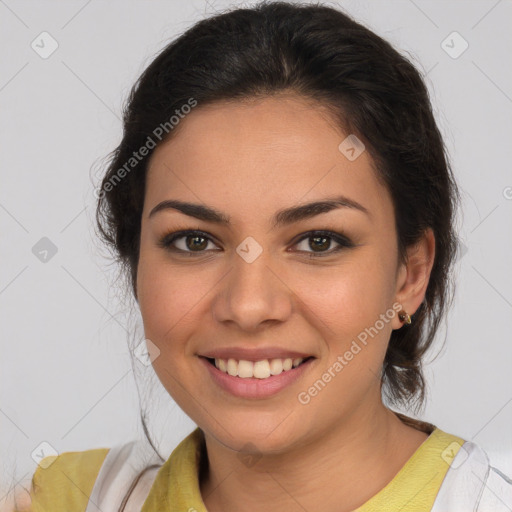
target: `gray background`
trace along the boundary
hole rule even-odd
[[[0,199],[1,247],[0,302],[1,314],[0,491],[29,478],[37,465],[30,455],[44,440],[60,452],[105,447],[141,436],[138,401],[126,339],[144,339],[139,320],[133,325],[128,322],[127,304],[112,285],[116,275],[94,233],[94,187],[99,160],[117,145],[121,136],[120,110],[130,86],[166,42],[201,18],[227,6],[229,2],[86,1],[46,2],[0,1],[0,79],[1,181]],[[429,397],[422,417],[446,431],[480,444],[503,471],[512,475],[512,313],[512,170],[512,76],[509,57],[512,50],[512,5],[509,0],[450,1],[342,1],[335,3],[409,55],[426,76],[439,125],[444,135],[463,196],[463,211],[458,230],[466,252],[457,264],[458,286],[455,304],[426,363]],[[146,370],[144,379],[157,385],[142,392],[142,399],[152,412],[149,424],[162,451],[167,454],[194,426]],[[40,44],[43,30],[59,43],[56,51],[44,60],[30,45]],[[58,249],[43,262],[32,251],[44,236]],[[446,347],[430,364],[445,336]],[[468,50],[454,58],[463,48],[467,40]]]

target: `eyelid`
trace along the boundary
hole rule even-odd
[[[331,239],[335,243],[339,246],[323,252],[307,251],[297,251],[295,252],[306,254],[310,257],[317,257],[328,256],[336,253],[343,249],[351,248],[357,245],[347,236],[344,233],[327,229],[318,229],[304,232],[297,236],[291,243],[292,247],[309,238],[325,236]],[[204,231],[199,229],[183,229],[181,230],[174,230],[164,235],[159,239],[158,246],[164,249],[177,254],[196,255],[204,255],[212,250],[194,251],[185,251],[172,246],[175,241],[188,236],[200,236],[218,245],[215,237]]]
[[[208,251],[185,251],[172,247],[172,243],[181,238],[185,238],[188,236],[201,236],[214,243],[218,245],[217,239],[212,235],[202,230],[198,229],[180,229],[176,230],[173,230],[167,233],[160,237],[158,242],[158,246],[164,249],[172,251],[177,253],[188,254],[198,254],[205,253]]]

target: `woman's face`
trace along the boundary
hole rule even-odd
[[[406,273],[398,263],[394,211],[389,193],[376,179],[368,152],[357,153],[346,137],[319,107],[293,95],[281,95],[252,102],[228,102],[195,109],[180,121],[179,133],[156,149],[149,164],[143,213],[137,288],[146,337],[161,351],[153,362],[154,369],[170,395],[193,421],[224,445],[237,450],[250,442],[262,452],[279,452],[309,441],[349,420],[355,414],[368,417],[380,405],[380,378],[382,365],[391,331],[402,326],[396,314]],[[242,377],[229,377],[201,357],[221,349],[226,358],[243,359],[234,349],[247,349],[248,359],[258,361],[298,353],[315,358],[289,372],[299,376],[277,391],[256,394],[271,382],[256,377],[242,389]],[[279,213],[308,203],[332,200],[342,197],[361,207],[317,207],[296,215]],[[169,200],[197,204],[188,214],[171,207],[151,213],[158,204]],[[167,248],[160,243],[167,234],[183,230],[202,231],[169,242]],[[214,374],[239,385],[237,393],[220,386]],[[202,207],[212,209],[227,222],[204,218]],[[339,241],[321,234],[306,234],[320,229],[340,235]],[[286,370],[271,380],[284,383]],[[277,373],[280,363],[269,363]],[[258,363],[259,369],[266,371],[266,363]],[[251,351],[262,349],[254,358]],[[411,304],[402,304],[412,313]]]

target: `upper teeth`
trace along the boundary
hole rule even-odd
[[[220,370],[232,376],[237,376],[243,378],[257,378],[262,379],[270,377],[272,375],[279,375],[282,371],[286,371],[301,364],[304,359],[302,358],[271,359],[271,360],[266,359],[255,362],[244,360],[238,361],[232,358],[226,359],[215,359],[215,366]]]

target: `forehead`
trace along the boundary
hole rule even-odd
[[[290,95],[280,95],[249,101],[221,102],[202,107],[198,105],[192,112],[180,120],[179,130],[166,142],[157,147],[149,161],[146,187],[145,212],[161,201],[171,198],[205,203],[224,211],[229,204],[231,216],[268,215],[282,207],[322,199],[338,192],[361,203],[378,217],[392,214],[391,200],[387,190],[376,178],[372,160],[367,150],[354,160],[349,160],[338,147],[349,134],[343,132],[328,109],[313,101]]]

